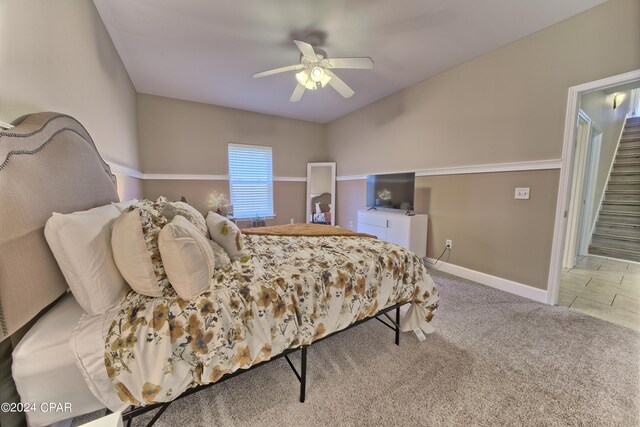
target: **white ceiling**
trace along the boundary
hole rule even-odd
[[[100,14],[138,92],[218,105],[323,123],[330,121],[479,55],[533,33],[603,2],[598,0],[286,0],[94,0]],[[351,99],[344,99],[329,87],[312,92],[306,91],[300,102],[290,103],[289,98],[296,84],[293,72],[252,80],[253,72],[299,63],[299,52],[291,40],[303,38],[311,29],[326,32],[326,42],[322,46],[330,57],[369,56],[376,62],[374,70],[339,70],[335,72],[357,92]]]

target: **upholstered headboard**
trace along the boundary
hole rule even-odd
[[[22,117],[14,122],[15,128],[0,132],[0,341],[5,339],[33,318],[44,308],[66,291],[67,284],[46,242],[43,230],[46,222],[53,212],[68,213],[107,204],[118,199],[114,177],[109,167],[101,158],[90,136],[81,124],[72,117],[56,113],[38,113]]]
[[[316,210],[316,205],[317,203],[324,204],[331,204],[331,194],[329,193],[323,193],[319,195],[311,198],[311,210],[313,214],[317,213]]]

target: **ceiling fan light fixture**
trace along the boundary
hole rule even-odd
[[[300,85],[304,86],[306,89],[311,90],[316,90],[317,88],[317,84],[311,79],[308,70],[304,70],[296,74],[296,78]]]
[[[322,81],[326,73],[325,72],[323,68],[318,66],[316,66],[311,69],[311,77],[313,81],[317,83]]]
[[[332,77],[326,73],[324,73],[323,77],[320,81],[319,84],[320,82],[321,87],[324,87],[331,81]]]

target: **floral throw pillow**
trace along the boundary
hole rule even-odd
[[[170,222],[177,215],[183,216],[197,228],[202,233],[204,237],[208,237],[208,232],[206,222],[204,217],[200,212],[190,205],[184,202],[179,201],[175,202],[170,202],[166,197],[161,196],[154,203],[156,210]]]
[[[155,297],[175,293],[171,287],[164,268],[158,245],[158,240],[161,229],[167,224],[166,218],[159,213],[155,207],[154,203],[148,200],[142,200],[132,205],[115,221],[112,234],[112,248],[115,262],[124,278],[135,291],[141,294]]]

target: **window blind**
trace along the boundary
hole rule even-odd
[[[228,144],[228,151],[231,203],[233,207],[234,217],[239,218],[270,217],[274,216],[273,209],[272,147],[246,145],[242,144]]]

